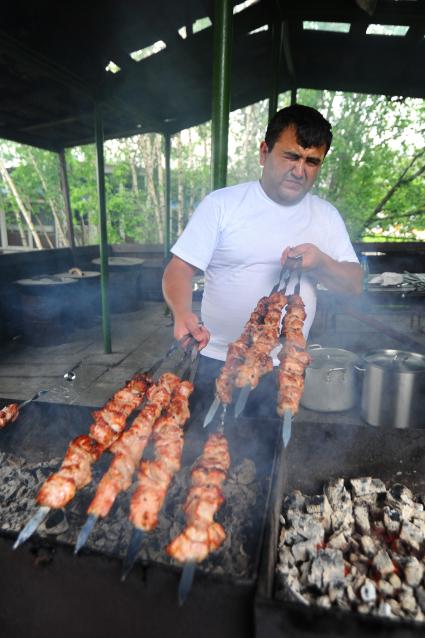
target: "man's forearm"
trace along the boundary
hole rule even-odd
[[[165,270],[163,280],[163,291],[164,297],[174,316],[177,317],[186,313],[191,312],[192,306],[192,282],[194,271],[189,265],[173,257]]]
[[[179,340],[189,334],[193,336],[199,343],[199,349],[205,347],[209,340],[209,330],[200,324],[199,319],[192,311],[192,281],[196,268],[179,258],[174,256],[166,268],[163,277],[163,292],[165,299],[173,314],[174,318],[174,337]]]
[[[325,254],[322,262],[315,270],[316,277],[325,287],[334,292],[343,293],[360,294],[362,290],[362,271],[359,264],[352,262],[337,262]]]

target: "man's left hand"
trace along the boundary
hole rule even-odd
[[[287,247],[283,252],[280,259],[282,266],[287,263],[291,267],[291,260],[296,257],[302,257],[302,270],[306,271],[320,268],[323,264],[325,256],[315,244],[306,243],[293,247]],[[295,262],[293,262],[293,263],[295,267]]]

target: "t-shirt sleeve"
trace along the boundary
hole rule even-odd
[[[342,261],[358,263],[358,259],[353,247],[344,222],[340,214],[336,209],[332,207],[332,213],[329,218],[328,235],[328,245],[327,254],[337,261],[342,262]]]
[[[220,230],[220,207],[217,201],[209,194],[199,205],[194,212],[183,232],[171,249],[172,253],[188,263],[201,270],[205,270],[210,262],[214,251],[218,241]]]

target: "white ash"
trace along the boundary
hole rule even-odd
[[[334,478],[325,485],[322,493],[311,496],[297,491],[286,497],[282,509],[277,568],[276,596],[282,599],[296,600],[305,604],[311,602],[325,608],[334,607],[394,619],[405,619],[423,622],[425,618],[425,496],[415,497],[409,488],[399,483],[387,487],[379,478],[361,477],[348,480]]]

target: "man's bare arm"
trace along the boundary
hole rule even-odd
[[[287,259],[302,255],[302,268],[306,271],[312,272],[323,285],[330,290],[337,293],[360,294],[362,291],[362,271],[359,264],[352,262],[338,262],[323,252],[316,246],[312,244],[302,244],[292,248],[286,248],[283,253],[281,259],[283,265]]]
[[[192,312],[192,280],[197,268],[174,255],[165,270],[162,284],[164,297],[174,316],[174,335],[176,339],[180,339],[184,336],[188,334],[192,335],[199,343],[200,349],[206,346],[209,340],[209,331],[204,327],[199,325],[199,319],[196,314]]]

